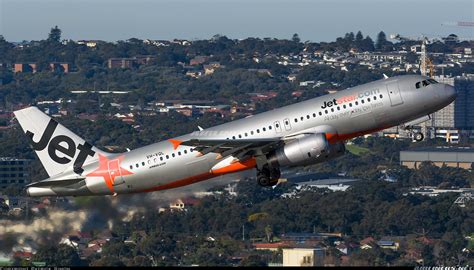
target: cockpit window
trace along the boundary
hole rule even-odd
[[[437,84],[438,82],[436,80],[432,79],[428,79],[428,80],[430,83]]]
[[[421,82],[417,82],[416,85],[415,83],[416,89],[420,88],[420,86]]]

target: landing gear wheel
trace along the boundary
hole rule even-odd
[[[424,135],[420,132],[416,132],[418,133],[414,133],[413,138],[414,140],[418,142],[423,141],[424,137]]]
[[[258,184],[264,187],[270,187],[276,185],[281,175],[280,170],[276,168],[272,169],[271,170],[266,167],[265,167],[260,170],[258,170],[257,175],[257,180]]]
[[[257,173],[257,181],[260,186],[267,187],[271,185],[271,181],[269,177],[265,172],[261,171]]]

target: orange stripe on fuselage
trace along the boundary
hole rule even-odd
[[[389,127],[388,125],[387,127],[377,128],[369,130],[352,133],[346,134],[342,134],[326,133],[326,139],[327,139],[329,143],[333,144],[338,142],[347,140],[360,136],[372,133],[383,130]]]
[[[243,162],[237,162],[222,168],[205,173],[175,181],[170,183],[159,186],[141,191],[137,192],[149,192],[170,189],[192,184],[225,174],[233,173],[245,170],[254,168],[256,165],[256,161],[254,157]]]

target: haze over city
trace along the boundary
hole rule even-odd
[[[444,36],[454,33],[460,37],[473,37],[472,28],[466,27],[443,26],[442,22],[473,21],[473,1],[466,0],[446,1],[384,1],[366,0],[360,1],[338,0],[334,1],[282,0],[237,1],[233,0],[224,1],[212,0],[197,1],[185,0],[167,0],[153,1],[145,0],[131,1],[51,0],[38,1],[26,0],[0,0],[0,32],[8,41],[37,40],[44,38],[47,32],[52,26],[57,25],[63,30],[63,38],[76,40],[81,39],[97,39],[109,41],[124,40],[134,37],[142,39],[172,39],[176,38],[195,39],[206,39],[218,34],[238,39],[253,37],[290,38],[294,33],[298,33],[302,41],[331,41],[347,32],[356,32],[360,30],[365,34],[374,38],[379,31],[383,30],[387,33],[400,33],[406,35]]]

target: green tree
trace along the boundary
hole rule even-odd
[[[32,261],[45,262],[47,266],[81,266],[85,264],[79,257],[75,249],[69,246],[62,244],[58,246],[46,246],[40,247],[35,255],[33,256]]]
[[[358,31],[355,37],[355,41],[357,42],[361,42],[364,38],[361,31]]]
[[[300,43],[300,39],[298,34],[296,32],[294,35],[293,33],[292,40],[292,41],[296,43]]]
[[[59,43],[61,39],[61,35],[62,31],[58,28],[58,26],[53,27],[55,28],[51,28],[51,30],[48,36],[48,41],[56,43]]]
[[[263,267],[267,266],[267,264],[265,260],[261,256],[253,254],[245,258],[240,262],[239,266],[250,267]]]

